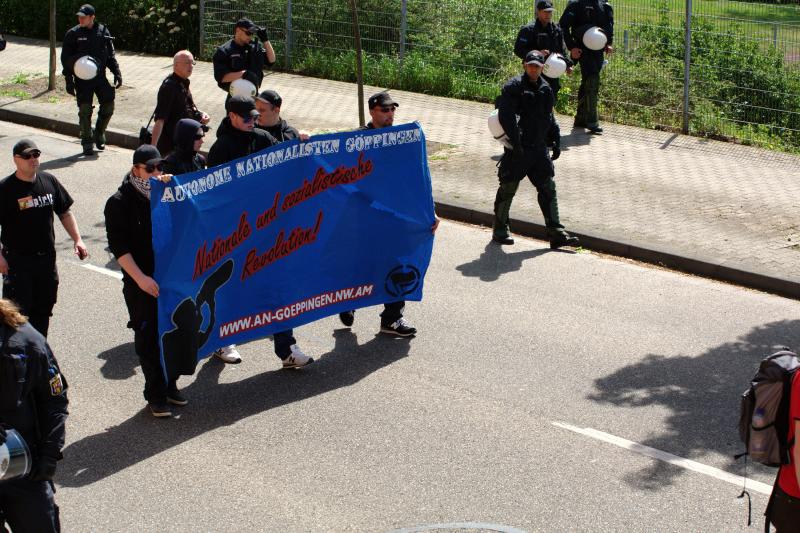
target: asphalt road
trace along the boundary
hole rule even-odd
[[[268,339],[241,346],[244,363],[230,367],[209,359],[194,377],[178,382],[191,402],[172,419],[156,420],[143,410],[142,385],[118,278],[80,266],[63,229],[57,232],[61,286],[49,340],[69,381],[71,406],[66,448],[56,479],[64,531],[410,531],[425,525],[450,524],[444,531],[746,531],[746,506],[737,497],[740,468],[730,457],[740,450],[736,429],[739,396],[761,357],[776,343],[800,347],[800,305],[795,301],[588,253],[553,252],[542,242],[520,238],[514,247],[498,248],[484,229],[445,222],[439,231],[422,303],[409,303],[406,315],[421,333],[410,341],[378,336],[378,309],[359,310],[353,330],[345,330],[334,316],[295,330],[301,347],[319,360],[303,371],[281,371]],[[20,136],[32,136],[44,151],[43,165],[57,175],[76,200],[74,210],[96,267],[117,269],[106,250],[101,208],[130,166],[131,152],[112,147],[97,158],[82,158],[76,140],[0,122],[1,173],[11,173],[11,146]],[[755,485],[752,515],[759,521],[767,499]],[[754,468],[750,478],[770,485],[773,471]]]

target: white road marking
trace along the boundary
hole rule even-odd
[[[122,279],[122,275],[120,272],[101,267],[96,266],[89,263],[80,263],[74,262],[72,263],[82,267],[120,280]]]
[[[608,443],[613,444],[617,446],[639,454],[712,477],[740,487],[744,484],[744,478],[707,465],[671,454],[667,452],[653,448],[607,433],[591,428],[581,428],[563,422],[551,421],[552,425]],[[772,493],[772,486],[749,478],[746,485],[749,490],[768,495]]]

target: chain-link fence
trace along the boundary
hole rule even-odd
[[[603,73],[601,112],[605,119],[635,125],[679,131],[685,129],[694,134],[735,140],[800,152],[800,6],[797,1],[764,3],[723,0],[691,0],[689,68],[685,62],[687,0],[615,0],[615,51]],[[493,101],[503,81],[520,72],[520,61],[511,53],[518,29],[533,18],[533,0],[358,0],[366,82],[375,85],[461,98]],[[352,23],[348,0],[207,0],[202,4],[205,55],[232,36],[234,21],[245,15],[268,28],[282,67],[325,78],[353,81],[355,77]],[[580,79],[578,72],[564,80],[558,103],[559,111],[572,113]],[[568,1],[556,0],[556,19]]]

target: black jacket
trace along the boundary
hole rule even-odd
[[[572,0],[565,9],[559,21],[559,25],[563,29],[565,42],[568,48],[581,48],[582,52],[579,61],[583,74],[600,72],[603,62],[603,51],[589,50],[583,43],[583,35],[588,28],[594,26],[600,27],[607,35],[607,45],[613,45],[614,29],[613,7],[605,0]]]
[[[117,259],[129,252],[140,269],[146,276],[152,276],[154,272],[154,254],[152,246],[152,226],[149,200],[136,190],[130,182],[130,174],[128,174],[115,194],[107,200],[104,212],[107,237],[110,251]],[[123,269],[123,282],[136,284],[130,276]]]
[[[68,78],[74,77],[73,67],[76,60],[85,55],[89,55],[98,61],[99,67],[96,79],[105,78],[105,69],[108,68],[115,76],[121,76],[119,65],[116,59],[113,43],[113,38],[107,28],[103,24],[96,23],[89,29],[77,25],[66,32],[62,45],[61,60],[64,76]]]
[[[58,460],[65,441],[65,422],[68,414],[67,383],[45,338],[34,329],[29,323],[25,323],[16,330],[4,324],[0,325],[0,335],[3,340],[0,356],[0,422],[5,426],[14,428],[22,435],[31,450],[35,460],[43,456]]]
[[[289,125],[284,119],[280,119],[279,123],[273,126],[261,126],[256,123],[256,128],[265,131],[274,137],[278,143],[299,138],[299,131],[295,128]]]
[[[504,86],[500,96],[497,100],[498,117],[503,128],[513,145],[521,145],[527,147],[560,146],[560,129],[554,118],[552,111],[554,102],[552,90],[548,84],[541,76],[534,83],[524,73],[509,80]],[[518,125],[516,116],[520,116]]]
[[[570,57],[569,51],[565,46],[563,29],[556,23],[551,23],[544,27],[538,19],[522,27],[519,31],[514,48],[514,52],[520,59],[524,59],[527,53],[533,50],[548,50],[552,53],[555,52],[563,55],[569,67],[573,64]]]
[[[266,61],[266,55],[264,47],[259,41],[252,42],[245,46],[240,46],[232,39],[217,48],[212,59],[214,70],[214,76],[219,87],[228,92],[230,86],[230,82],[222,82],[222,78],[227,74],[232,72],[247,71],[244,77],[250,81],[258,88],[262,83]]]
[[[195,136],[199,127],[199,123],[187,120],[181,120],[175,125],[172,142],[173,140],[174,150],[164,159],[164,173],[178,175],[197,171],[206,168],[206,161],[205,157],[194,151]]]
[[[277,140],[271,135],[263,130],[255,128],[250,132],[238,130],[231,125],[230,119],[226,117],[222,122],[217,130],[217,139],[208,152],[208,167],[220,165],[251,154],[277,144]]]

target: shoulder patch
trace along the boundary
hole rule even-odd
[[[61,375],[55,368],[50,368],[49,372],[51,376],[49,382],[51,396],[60,396],[64,391],[64,383]]]

